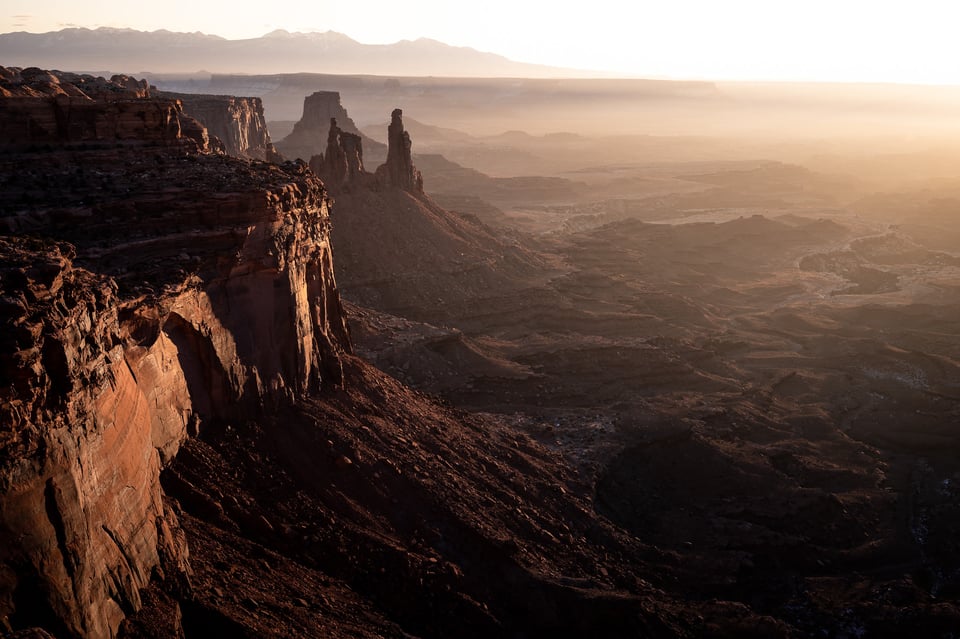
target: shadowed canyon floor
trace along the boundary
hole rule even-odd
[[[351,309],[351,328],[358,351],[409,383],[514,427],[562,455],[592,487],[594,510],[641,541],[678,560],[658,563],[655,582],[697,607],[721,600],[740,604],[750,621],[741,627],[768,636],[896,636],[917,630],[944,637],[956,623],[957,556],[952,540],[960,513],[951,503],[958,471],[956,426],[960,412],[960,351],[957,346],[960,260],[918,220],[870,221],[840,209],[751,207],[701,213],[675,208],[670,223],[651,224],[618,212],[619,221],[592,223],[579,230],[541,223],[541,235],[527,241],[554,270],[541,282],[459,303],[420,306],[411,320],[404,308]],[[352,296],[348,269],[342,273],[346,297]],[[956,237],[951,224],[941,222],[939,233]]]

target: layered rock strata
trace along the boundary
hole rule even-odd
[[[187,147],[195,151],[209,150],[208,134],[201,124],[183,112],[182,105],[174,100],[153,97],[145,81],[137,81],[125,76],[115,76],[109,81],[99,78],[38,70],[0,67],[0,149],[25,149],[46,145],[97,146],[138,145]]]
[[[174,98],[181,102],[186,113],[195,118],[206,127],[210,135],[216,137],[223,143],[225,152],[233,156],[275,162],[283,161],[271,140],[267,128],[261,99],[257,97],[241,97],[213,95],[176,93],[165,93],[160,94]]]
[[[321,181],[302,164],[252,164],[221,155],[197,152],[165,119],[140,119],[141,138],[128,129],[133,147],[95,136],[86,149],[73,145],[72,131],[47,137],[49,145],[6,153],[0,162],[0,318],[3,347],[0,356],[0,586],[0,616],[14,629],[42,626],[64,637],[113,637],[122,619],[141,607],[140,590],[152,579],[164,577],[189,587],[188,555],[175,515],[166,504],[158,475],[188,437],[218,419],[242,420],[341,380],[340,354],[350,350],[334,277],[329,240],[328,203]],[[116,112],[149,112],[154,105],[179,118],[179,104],[150,97],[95,98],[79,96],[96,123]],[[56,97],[31,86],[41,113],[57,107]],[[60,79],[59,90],[68,94],[79,87]],[[10,114],[11,98],[1,98],[0,112]],[[0,143],[13,147],[9,133]]]
[[[2,255],[4,348],[2,353],[3,383],[0,411],[5,426],[0,447],[0,525],[2,577],[0,584],[0,608],[14,626],[44,625],[61,636],[109,637],[127,614],[140,608],[140,593],[165,555],[186,574],[186,554],[175,515],[165,508],[158,480],[163,446],[175,447],[186,434],[165,421],[190,399],[181,377],[165,366],[172,411],[159,411],[137,376],[137,368],[125,356],[116,285],[109,278],[72,267],[69,245],[5,238],[0,239]]]

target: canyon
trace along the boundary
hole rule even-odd
[[[230,156],[278,162],[283,160],[274,147],[267,129],[262,102],[259,98],[240,98],[232,96],[221,96],[193,94],[159,93],[159,96],[178,100],[186,113],[198,120],[207,130],[208,134],[218,139],[223,145],[223,150]]]
[[[854,181],[783,163],[726,161],[589,168],[575,175],[581,182],[549,178],[580,204],[531,206],[545,180],[493,178],[434,156],[412,156],[412,161],[428,160],[423,191],[446,190],[446,200],[470,206],[478,215],[452,213],[416,189],[405,191],[406,201],[388,200],[361,182],[336,192],[333,235],[356,350],[398,379],[530,436],[565,458],[592,487],[594,510],[645,544],[677,557],[684,567],[663,558],[654,561],[655,584],[707,618],[708,636],[792,636],[831,635],[895,636],[919,626],[934,636],[948,636],[955,617],[953,554],[949,542],[959,513],[949,505],[958,468],[948,451],[956,449],[956,393],[960,372],[953,317],[957,306],[954,198],[920,203],[931,195],[864,198]],[[531,152],[549,153],[559,162],[575,162],[591,141],[568,135],[567,140],[515,136]],[[744,604],[744,618],[715,620],[698,598]],[[420,126],[466,154],[480,145],[461,132]],[[610,199],[611,184],[630,195]]]
[[[12,104],[29,137],[12,137],[3,160],[3,406],[2,615],[5,630],[67,637],[252,635],[405,636],[408,632],[486,636],[522,628],[587,629],[600,626],[625,633],[660,621],[647,586],[620,573],[609,549],[633,544],[590,511],[583,487],[547,450],[510,429],[436,404],[353,357],[332,269],[327,196],[319,179],[302,163],[275,164],[227,157],[178,103],[137,84],[140,96],[116,99],[82,91],[87,83],[110,89],[123,82],[4,68],[5,91],[28,95]],[[62,90],[95,122],[132,109],[137,118],[108,120],[111,128],[45,128]],[[535,596],[526,602],[494,586],[505,579]],[[400,149],[398,163],[409,170],[409,148]],[[537,538],[557,549],[548,560]],[[614,585],[626,578],[633,595]],[[145,122],[140,113],[164,115]]]
[[[385,109],[379,131],[353,122],[337,91],[297,85],[302,117],[273,149],[263,104],[258,98],[160,92],[141,80],[0,67],[0,414],[0,629],[14,637],[441,637],[558,636],[661,637],[948,636],[960,625],[956,437],[960,353],[955,343],[960,274],[951,200],[908,193],[865,198],[858,183],[781,162],[689,158],[691,141],[645,140],[642,153],[676,153],[677,162],[597,165],[597,159],[635,152],[606,138],[505,134],[493,140],[410,120],[410,107]],[[564,168],[549,174],[491,177],[466,161],[490,164],[496,155],[504,165]],[[421,154],[413,130],[434,136],[432,153]],[[459,164],[436,152],[456,151]]]

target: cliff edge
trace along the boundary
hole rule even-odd
[[[184,112],[195,118],[207,129],[209,134],[219,139],[223,144],[225,153],[238,157],[281,163],[283,159],[272,143],[266,124],[262,101],[257,97],[238,97],[232,96],[162,92],[158,95],[178,100],[182,104]]]
[[[351,354],[332,257],[328,196],[319,178],[302,162],[278,164],[240,160],[201,146],[206,130],[183,115],[180,103],[144,93],[137,81],[92,79],[4,70],[16,95],[0,99],[0,113],[15,113],[28,137],[0,142],[0,405],[0,632],[66,638],[269,637],[352,637],[679,636],[685,612],[639,575],[655,575],[657,554],[595,512],[591,490],[561,457],[503,418],[462,413],[411,390]],[[507,282],[497,269],[523,257],[492,236],[482,239],[460,219],[432,206],[427,196],[363,174],[339,196],[365,208],[350,225],[365,251],[377,250],[387,277],[366,290],[398,296],[468,295]],[[63,95],[83,103],[83,127],[43,126]],[[82,88],[102,84],[103,97]]]
[[[44,73],[5,69],[0,72],[0,146],[8,150],[0,159],[0,320],[4,344],[0,361],[0,461],[0,616],[13,628],[44,626],[60,636],[113,637],[123,619],[141,608],[140,592],[159,572],[189,590],[188,556],[177,518],[164,497],[158,476],[189,436],[218,420],[248,418],[342,380],[340,357],[350,350],[334,277],[329,238],[328,201],[321,181],[302,164],[253,164],[206,152],[206,131],[183,113],[178,101],[153,97],[143,84]]]

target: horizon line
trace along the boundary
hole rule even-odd
[[[960,88],[960,81],[851,79],[795,78],[740,77],[720,76],[678,76],[556,66],[540,62],[530,62],[511,58],[503,54],[470,46],[453,44],[425,36],[412,39],[406,38],[388,42],[364,42],[348,34],[330,29],[323,30],[293,31],[279,27],[258,36],[230,37],[198,30],[190,31],[179,31],[163,28],[151,30],[132,27],[99,26],[95,27],[73,25],[54,30],[38,31],[24,29],[0,33],[0,37],[23,34],[39,36],[60,33],[66,31],[109,31],[153,34],[162,33],[205,36],[227,42],[264,39],[274,34],[300,35],[305,36],[335,34],[363,46],[391,46],[404,43],[430,42],[453,48],[467,50],[499,57],[511,63],[560,71],[569,71],[579,75],[566,76],[559,74],[543,76],[501,75],[480,76],[434,75],[412,76],[381,75],[368,73],[316,73],[323,75],[426,78],[528,79],[539,80],[646,80],[674,82],[690,82],[734,84],[827,85],[837,85]],[[159,72],[144,70],[139,73],[162,74],[195,74],[266,75],[262,73],[222,72],[201,71]],[[312,72],[278,72],[277,75]]]

